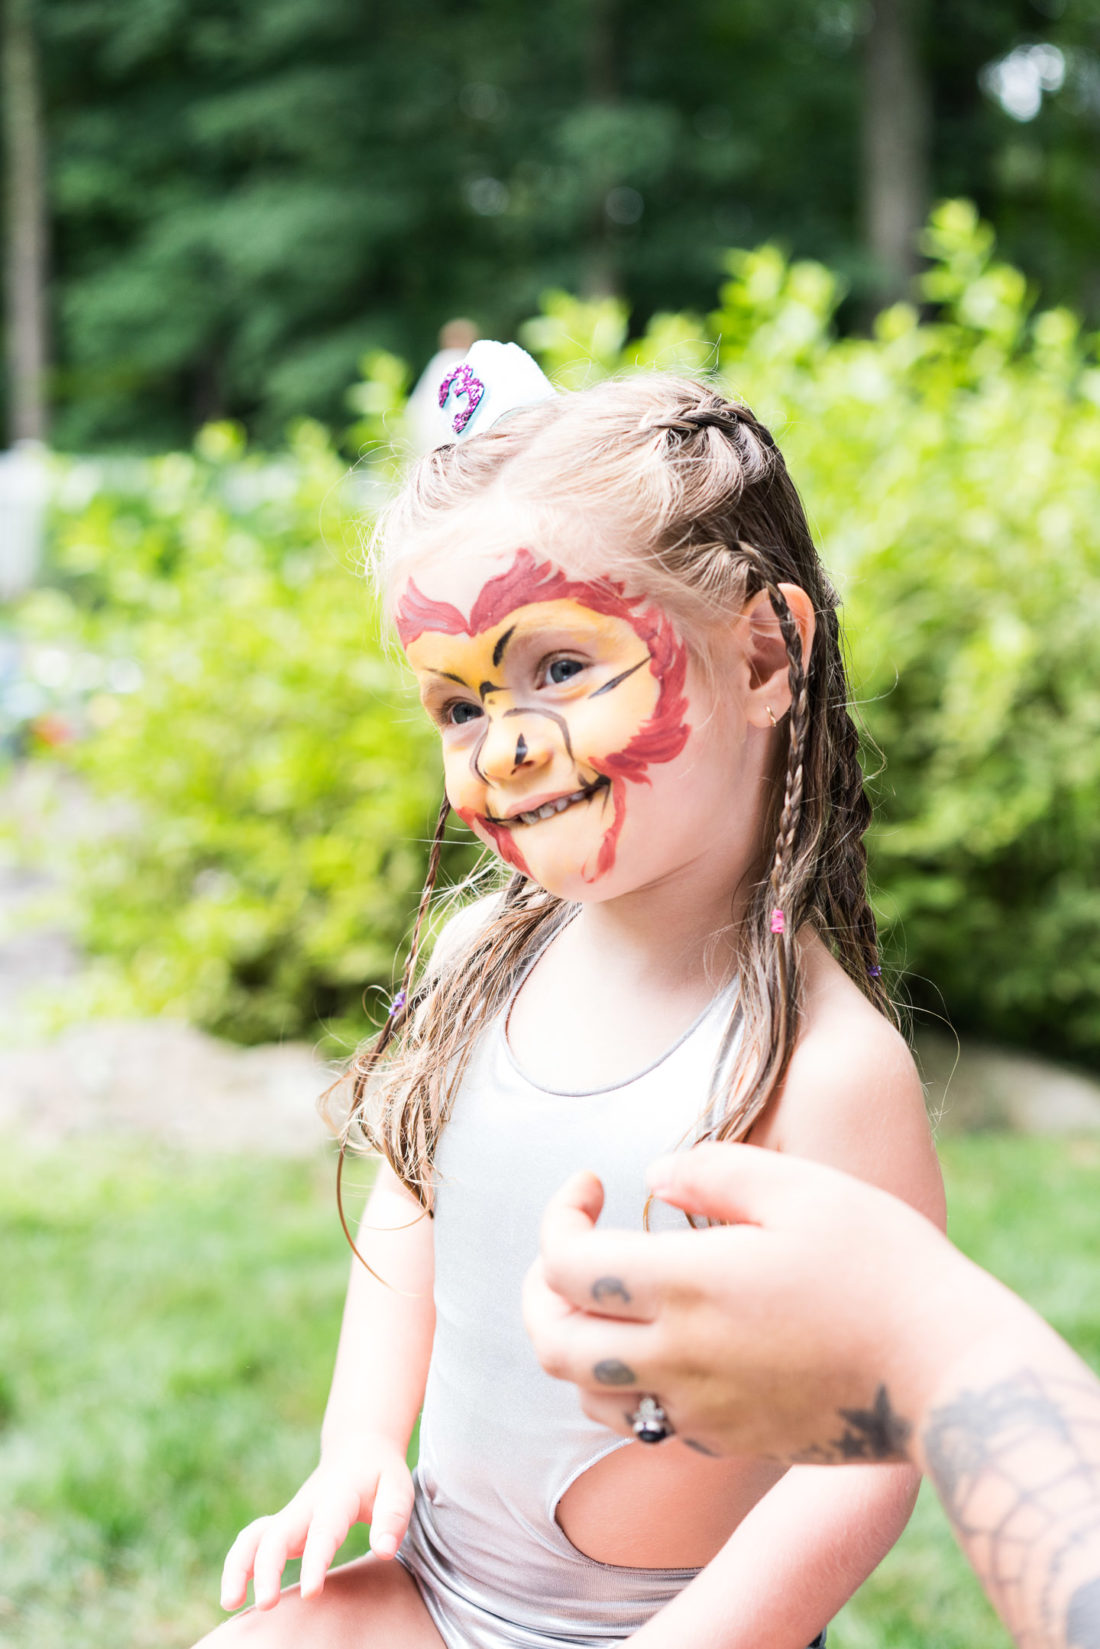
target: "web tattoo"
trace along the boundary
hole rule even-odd
[[[922,1433],[929,1473],[972,1562],[1021,1649],[1100,1649],[1100,1396],[1090,1382],[1023,1369],[983,1390],[964,1391],[931,1413]]]

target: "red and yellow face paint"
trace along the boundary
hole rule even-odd
[[[484,583],[467,617],[451,603],[431,600],[410,580],[396,609],[397,628],[427,707],[441,729],[448,798],[457,813],[510,864],[554,892],[599,880],[612,869],[626,814],[629,784],[649,784],[648,767],[678,757],[687,740],[686,651],[667,616],[643,597],[629,597],[611,580],[578,581],[521,548],[508,569]]]

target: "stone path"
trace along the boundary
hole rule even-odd
[[[8,860],[0,863],[0,1127],[45,1142],[116,1132],[142,1136],[192,1151],[306,1154],[322,1148],[328,1137],[314,1103],[333,1075],[302,1042],[244,1048],[215,1039],[187,1024],[168,1020],[100,1021],[79,1025],[48,1041],[25,1041],[19,1032],[29,994],[47,988],[62,991],[80,972],[82,961],[70,938],[54,924],[28,915],[53,883],[49,872]],[[923,1031],[917,1037],[917,1056],[926,1084],[930,1112],[944,1134],[979,1128],[1006,1128],[1029,1133],[1100,1133],[1100,1082],[1085,1074],[1012,1052],[969,1044],[962,1049],[944,1033]],[[95,827],[83,796],[74,790],[58,795],[55,782],[28,768],[0,796],[17,840],[29,843],[40,833],[83,834]]]

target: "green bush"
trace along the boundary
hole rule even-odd
[[[819,264],[788,263],[774,246],[734,254],[713,316],[661,315],[634,341],[621,307],[552,294],[523,337],[563,385],[639,365],[716,370],[776,430],[842,592],[878,810],[871,851],[889,949],[917,1006],[946,1009],[958,1027],[1095,1061],[1100,1057],[1100,821],[1100,689],[1094,659],[1100,604],[1100,375],[1095,348],[1064,310],[1033,314],[1023,277],[995,261],[990,237],[969,206],[940,207],[928,228],[927,316],[904,304],[879,315],[870,338],[837,337],[838,281]],[[133,654],[144,673],[141,691],[92,703],[98,730],[77,758],[100,789],[134,799],[140,829],[109,838],[85,865],[80,886],[88,939],[142,1010],[181,1012],[240,1039],[302,1033],[327,1017],[355,1030],[361,989],[389,982],[392,951],[407,929],[440,779],[437,753],[377,635],[346,532],[356,507],[340,489],[345,466],[322,431],[307,425],[275,468],[239,452],[232,430],[206,431],[199,453],[148,462],[129,485],[82,498],[75,474],[55,514],[52,589],[37,592],[22,620],[39,634],[75,632],[104,651]],[[368,490],[391,481],[390,437],[406,380],[400,363],[379,354],[353,398]],[[468,868],[469,851],[455,845],[450,870]]]
[[[206,431],[200,454],[155,460],[135,470],[129,489],[99,490],[84,504],[79,474],[62,490],[54,524],[53,583],[26,603],[23,620],[38,636],[81,636],[83,644],[137,663],[127,695],[99,692],[86,706],[93,733],[70,757],[99,793],[131,802],[127,815],[84,848],[76,871],[79,914],[86,943],[105,961],[77,999],[83,1008],[177,1014],[244,1042],[313,1034],[321,1024],[342,1044],[367,1029],[360,1000],[366,987],[389,985],[395,947],[405,931],[423,875],[423,844],[442,794],[437,742],[413,704],[398,667],[379,645],[379,620],[355,566],[358,552],[344,465],[317,426],[303,425],[282,465],[233,462],[232,431]]]

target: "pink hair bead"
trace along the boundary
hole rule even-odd
[[[770,925],[770,931],[774,934],[783,934],[786,928],[786,924],[784,912],[778,908],[774,908],[771,914]]]

